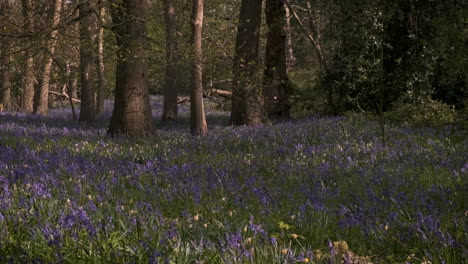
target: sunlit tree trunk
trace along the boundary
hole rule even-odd
[[[49,37],[44,55],[44,58],[40,81],[39,90],[35,95],[35,106],[34,112],[37,114],[47,114],[49,110],[48,99],[50,77],[52,69],[53,59],[57,43],[58,30],[56,28],[60,21],[60,16],[62,5],[62,0],[55,0],[51,26],[53,29],[50,34]]]
[[[11,75],[10,71],[11,65],[11,56],[9,53],[10,44],[8,39],[4,39],[0,44],[0,102],[2,110],[11,110],[12,106],[11,89],[11,79],[10,81]],[[9,1],[5,0],[0,0],[0,16],[6,16],[6,13],[10,7],[9,6]],[[6,29],[6,24],[3,28]]]
[[[261,23],[262,9],[262,0],[243,0],[241,3],[241,9],[236,39],[235,52],[233,67],[233,90],[231,114],[231,122],[235,125],[256,125],[264,122],[266,118],[263,110],[261,88],[261,78],[259,60],[259,40]]]
[[[10,81],[11,76],[10,71],[10,63],[11,63],[9,54],[5,54],[5,50],[3,50],[1,55],[1,63],[0,68],[1,73],[0,77],[1,79],[0,92],[0,104],[2,105],[2,109],[8,111],[12,109],[11,85],[11,79]]]
[[[91,3],[87,0],[79,4],[79,12],[81,17],[80,34],[80,57],[81,101],[81,105],[79,121],[82,122],[91,122],[95,119],[96,113],[94,85],[95,87],[95,78],[93,70],[94,63],[93,38],[95,26],[95,17],[92,13]]]
[[[68,81],[69,89],[70,96],[73,98],[78,98],[78,83],[79,67],[73,63],[69,66],[69,70],[70,69]]]
[[[265,109],[270,118],[290,118],[289,108],[290,109],[286,60],[286,36],[284,28],[286,23],[286,15],[284,2],[281,0],[266,0],[266,20],[268,28],[265,60],[264,85],[263,94],[265,98]]]
[[[166,41],[166,68],[165,79],[164,102],[164,107],[162,119],[163,122],[177,120],[178,113],[177,108],[177,84],[178,86],[177,77],[177,65],[178,59],[176,28],[176,21],[174,5],[174,0],[164,0],[165,9]]]
[[[23,82],[22,101],[21,108],[23,112],[29,113],[33,113],[34,87],[35,78],[34,73],[34,60],[33,56],[30,51],[30,49],[25,49],[25,59],[23,69]],[[32,0],[22,0],[22,9],[24,25],[24,33],[28,34],[33,32],[33,27],[32,4]]]
[[[104,51],[104,30],[103,23],[106,15],[106,11],[105,7],[101,6],[100,9],[99,24],[99,28],[97,36],[97,74],[98,80],[97,101],[96,113],[99,114],[103,111],[104,107],[104,101],[106,97],[107,92],[107,85],[105,77]]]
[[[154,126],[152,117],[149,97],[147,63],[147,54],[145,49],[147,45],[147,31],[146,27],[148,14],[149,4],[149,0],[128,0],[123,2],[114,0],[111,4],[111,13],[114,25],[113,29],[115,33],[118,47],[116,76],[115,99],[114,108],[108,132],[111,135],[120,134],[124,134],[134,137],[141,137],[146,135],[152,131]]]
[[[192,81],[191,104],[191,131],[193,135],[205,135],[208,131],[204,109],[203,102],[202,65],[203,65],[202,58],[202,39],[203,17],[203,0],[193,0],[192,15]]]
[[[286,2],[284,5],[285,11],[285,15],[286,21],[285,19],[286,26],[285,24],[286,45],[286,69],[287,73],[293,68],[296,62],[296,59],[294,55],[293,42],[292,34],[291,21],[290,22],[291,15],[289,10],[287,7]]]

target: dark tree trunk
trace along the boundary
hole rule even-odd
[[[96,116],[95,97],[94,87],[95,78],[93,68],[94,65],[93,38],[95,26],[95,18],[91,12],[92,8],[89,0],[81,3],[80,2],[79,11],[81,17],[80,34],[80,67],[81,69],[80,73],[81,77],[81,104],[79,120],[81,122],[90,122],[94,121]]]
[[[147,75],[147,56],[145,48],[147,44],[147,34],[146,25],[149,6],[148,0],[130,0],[122,2],[116,0],[111,5],[111,13],[114,25],[113,29],[115,33],[118,47],[116,77],[115,100],[114,108],[108,132],[111,135],[120,134],[124,134],[134,137],[141,137],[150,133],[154,127],[150,105]]]
[[[202,65],[203,67],[202,56],[202,39],[203,17],[203,0],[193,0],[192,15],[192,80],[191,105],[191,131],[193,135],[206,135],[208,131],[204,109],[203,102]]]
[[[289,108],[290,109],[288,82],[286,60],[286,36],[284,28],[286,24],[286,15],[284,1],[282,0],[266,0],[266,19],[268,28],[265,60],[264,83],[263,93],[265,100],[265,110],[270,118],[290,118]]]
[[[164,102],[164,109],[162,119],[163,122],[177,120],[178,115],[177,102],[177,65],[178,59],[176,28],[176,21],[174,5],[173,0],[164,0],[165,8],[166,41],[166,70],[165,79]]]
[[[262,7],[262,0],[243,0],[241,4],[241,9],[236,39],[234,63],[233,64],[233,90],[231,116],[231,122],[235,125],[257,125],[267,120],[263,110],[261,90],[261,78],[259,62],[259,39],[261,23]]]
[[[23,82],[22,101],[21,108],[23,112],[29,113],[33,113],[34,87],[35,78],[34,73],[34,60],[32,55],[29,49],[25,49],[25,59],[23,73]],[[24,34],[30,34],[33,32],[32,9],[32,0],[22,0],[22,9],[24,25]]]
[[[104,101],[106,97],[107,86],[105,76],[104,52],[104,28],[102,25],[106,16],[105,7],[100,7],[99,29],[97,37],[97,72],[98,82],[97,103],[96,113],[99,114],[103,111],[104,107]]]
[[[44,59],[39,88],[39,92],[35,94],[34,111],[37,114],[47,114],[49,110],[49,105],[48,99],[49,89],[50,75],[52,70],[53,62],[53,58],[57,44],[57,40],[58,30],[52,30],[49,36],[49,39],[47,43],[47,49],[44,55]],[[55,0],[51,27],[56,28],[60,21],[60,16],[62,5],[62,0]]]

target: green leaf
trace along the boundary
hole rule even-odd
[[[279,224],[279,228],[282,229],[288,230],[294,228],[293,226],[289,225],[282,221],[281,221],[277,224]]]

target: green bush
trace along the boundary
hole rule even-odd
[[[455,111],[454,107],[439,101],[428,98],[423,102],[419,104],[401,103],[394,105],[393,110],[387,113],[386,116],[390,121],[400,122],[404,122],[417,125],[442,126],[452,124],[455,120]]]

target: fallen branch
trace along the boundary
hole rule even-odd
[[[211,95],[215,94],[219,96],[224,98],[231,99],[232,95],[232,92],[218,89],[212,89],[208,95],[209,96],[213,96]]]
[[[186,102],[190,102],[190,97],[177,97],[177,104],[181,104]]]
[[[223,90],[216,89],[212,89],[207,93],[203,93],[203,98],[211,98],[216,95],[222,98],[229,99],[231,99],[232,95],[232,92]],[[181,104],[183,103],[190,102],[190,97],[186,96],[181,96],[177,97],[177,104]]]
[[[70,98],[68,94],[64,92],[61,93],[53,91],[49,91],[50,94],[52,94],[64,97],[69,100],[70,100]],[[75,98],[71,98],[72,101],[76,103],[81,103],[81,100]]]

